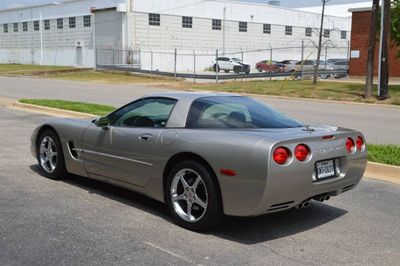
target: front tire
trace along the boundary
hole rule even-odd
[[[217,182],[212,173],[202,164],[196,161],[190,161],[179,162],[171,171],[167,179],[165,195],[168,206],[175,222],[180,226],[194,231],[207,229],[215,226],[221,223],[223,218],[222,202]]]
[[[46,130],[40,134],[37,144],[37,158],[40,169],[43,175],[51,179],[60,179],[66,176],[67,174],[61,141],[56,133],[52,130]]]

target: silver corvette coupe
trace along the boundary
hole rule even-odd
[[[214,226],[222,222],[224,215],[241,216],[254,216],[286,210],[294,207],[303,208],[310,205],[311,200],[323,201],[356,187],[363,175],[367,160],[367,152],[363,134],[353,130],[329,126],[315,126],[305,125],[250,98],[236,95],[216,93],[194,93],[178,92],[157,94],[141,98],[118,109],[106,116],[90,121],[71,119],[55,119],[46,122],[35,130],[31,139],[31,149],[44,175],[53,179],[65,177],[70,173],[103,181],[141,193],[167,204],[176,223],[191,230],[198,230]]]

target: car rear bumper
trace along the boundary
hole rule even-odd
[[[300,169],[297,171],[292,173],[286,174],[275,173],[267,178],[265,193],[260,201],[259,205],[255,211],[255,215],[276,212],[286,210],[296,206],[301,203],[313,199],[318,198],[322,195],[336,196],[342,193],[352,189],[360,182],[365,170],[367,162],[366,156],[360,155],[360,158],[348,160],[345,156],[343,159],[342,172],[335,177],[319,181],[315,180],[315,173],[311,173],[305,169]]]
[[[269,171],[264,182],[244,182],[239,185],[238,181],[231,184],[231,188],[235,187],[235,191],[231,193],[230,202],[224,202],[224,208],[225,214],[235,216],[255,216],[287,210],[296,206],[301,203],[323,195],[335,196],[352,189],[359,183],[364,173],[367,162],[366,153],[358,154],[358,158],[351,158],[343,157],[343,163],[341,173],[336,177],[318,181],[314,180],[315,174],[315,169],[308,167],[310,166],[298,167],[290,170],[274,171]]]

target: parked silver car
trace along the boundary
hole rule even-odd
[[[176,92],[157,94],[141,98],[118,109],[106,116],[94,120],[62,119],[49,120],[35,129],[31,139],[31,150],[45,176],[52,178],[66,177],[70,173],[104,181],[141,193],[167,204],[176,223],[192,230],[199,230],[219,224],[225,215],[244,216],[254,216],[286,210],[295,207],[301,208],[309,206],[311,200],[323,201],[356,187],[363,175],[366,166],[367,151],[363,134],[357,131],[338,127],[305,125],[251,98],[229,94]]]
[[[304,70],[302,71],[309,72],[314,71],[316,64],[316,60],[302,60],[304,61],[300,61],[294,64],[290,64],[286,65],[286,69],[284,69],[288,72],[294,72]],[[317,69],[322,70],[334,70],[334,68],[329,64],[322,60],[320,60],[319,68]]]

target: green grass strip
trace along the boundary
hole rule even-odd
[[[65,110],[73,111],[91,114],[99,116],[103,116],[111,112],[117,108],[107,105],[96,104],[90,103],[81,102],[69,101],[54,99],[21,99],[20,102],[23,103],[54,108]]]
[[[386,164],[398,166],[400,166],[400,145],[386,145],[368,144],[367,146],[369,155],[368,158],[369,161]]]

